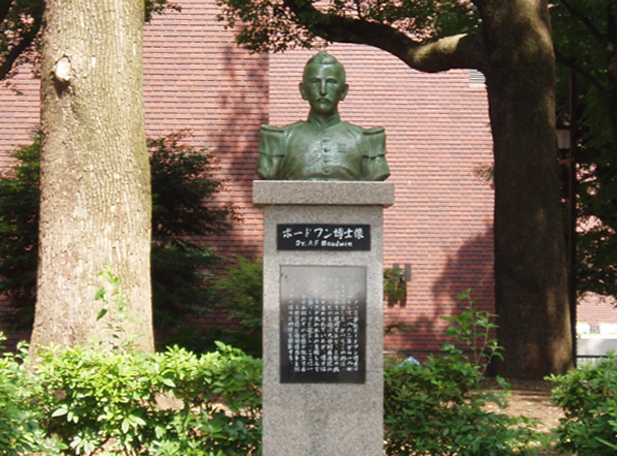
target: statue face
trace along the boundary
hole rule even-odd
[[[338,103],[345,98],[348,91],[348,86],[345,82],[344,70],[339,64],[313,64],[308,64],[304,72],[303,82],[300,85],[300,89],[303,99],[308,101],[313,112],[324,114],[332,114],[337,112]]]

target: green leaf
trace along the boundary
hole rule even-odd
[[[104,298],[106,293],[106,292],[105,288],[102,288],[98,290],[95,295],[95,300],[100,300]]]
[[[62,404],[60,408],[56,409],[52,414],[52,417],[58,417],[62,416],[67,415],[68,411],[68,407],[66,404]]]
[[[172,380],[168,378],[162,378],[162,383],[172,388],[175,388],[176,386],[176,385],[173,380]]]
[[[96,319],[98,321],[104,317],[108,312],[108,309],[106,308],[102,308],[98,313]]]

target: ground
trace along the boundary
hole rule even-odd
[[[503,412],[511,416],[520,416],[522,415],[539,420],[538,430],[547,433],[558,426],[560,418],[564,416],[562,409],[550,402],[551,384],[545,381],[527,381],[515,380],[509,382],[512,387],[509,397],[508,407],[504,410],[499,410],[493,403],[488,409],[498,412]],[[545,449],[540,452],[539,456],[557,456],[561,454],[556,449]]]
[[[523,415],[540,420],[543,424],[539,429],[547,432],[551,429],[557,427],[560,418],[564,416],[562,409],[551,403],[550,400],[551,384],[545,381],[527,381],[515,380],[509,382],[512,386],[511,395],[509,401],[509,406],[504,412],[511,416],[518,416]]]

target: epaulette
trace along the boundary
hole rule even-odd
[[[259,153],[270,156],[284,156],[284,151],[285,129],[280,127],[265,124],[261,128],[260,136]]]
[[[374,127],[363,130],[363,156],[373,158],[387,154],[386,153],[385,140],[386,140],[384,127]]]

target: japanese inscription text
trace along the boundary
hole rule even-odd
[[[281,338],[281,383],[364,383],[366,372],[366,268],[362,266],[281,266],[280,332]]]
[[[328,224],[277,224],[277,250],[326,250],[349,251],[369,251],[371,246],[370,229],[370,225]]]

